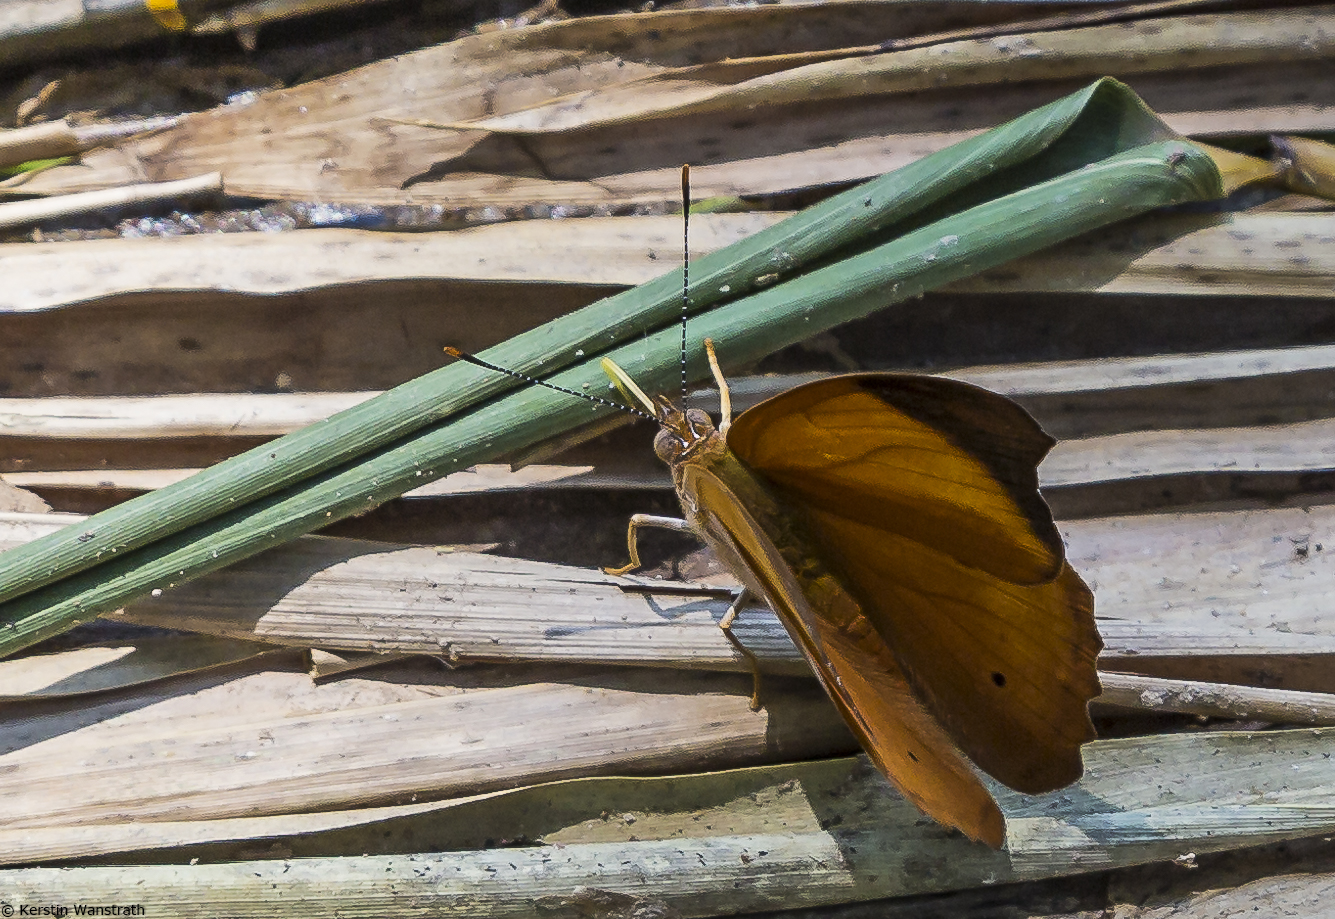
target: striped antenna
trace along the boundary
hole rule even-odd
[[[688,164],[682,166],[681,180],[683,213],[683,280],[681,318],[680,362],[681,404],[684,410],[687,397],[687,320],[689,312],[689,264],[690,260],[689,245],[690,185],[690,168]]]
[[[683,278],[681,316],[680,366],[681,403],[684,408],[688,392],[687,367],[687,321],[689,313],[689,234],[690,186],[689,165],[683,165],[681,177],[683,212]],[[451,357],[502,374],[591,402],[618,409],[660,424],[660,419],[637,408],[566,388],[486,361],[456,348],[447,346],[442,350]],[[652,404],[618,366],[605,359],[604,367],[614,378],[625,395],[627,383],[646,405]],[[717,366],[711,350],[712,366]]]
[[[455,348],[447,346],[443,350],[449,356],[488,370],[506,375],[526,382],[592,402],[630,413],[657,423],[657,419],[653,415],[629,406],[586,393],[580,392],[545,381],[520,372],[498,366]]]

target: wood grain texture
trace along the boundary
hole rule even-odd
[[[29,868],[0,872],[0,879],[35,903],[54,896],[103,901],[119,898],[147,904],[182,903],[177,915],[263,915],[300,894],[301,909],[314,916],[331,905],[395,917],[404,906],[438,905],[453,915],[535,916],[539,905],[573,908],[572,888],[595,887],[663,903],[687,916],[714,915],[719,908],[748,911],[955,890],[1004,882],[1070,875],[1259,842],[1330,832],[1335,816],[1321,801],[1330,794],[1330,731],[1305,730],[1273,733],[1203,733],[1097,742],[1088,748],[1086,776],[1073,790],[1032,799],[1002,794],[1011,830],[1007,852],[993,852],[920,819],[866,764],[850,761],[790,765],[778,773],[683,777],[655,792],[654,779],[636,791],[587,782],[588,802],[611,800],[622,805],[616,818],[584,820],[559,786],[534,789],[534,795],[564,802],[559,813],[513,807],[497,828],[541,833],[560,843],[494,850],[374,855],[352,858],[306,857],[212,865],[138,867],[132,882],[120,868]],[[522,790],[459,808],[461,821],[484,821],[487,804],[530,795]],[[1207,774],[1192,768],[1205,758],[1213,765]],[[163,836],[182,832],[164,824]]]
[[[588,569],[416,547],[389,550],[382,544],[307,538],[126,609],[121,616],[130,621],[301,646],[436,654],[463,660],[540,660],[665,665],[738,670],[746,667],[715,626],[731,602],[729,590],[632,578],[619,580]],[[1335,546],[1335,510],[1328,506],[1304,509],[1160,515],[1075,521],[1062,526],[1071,562],[1095,590],[1105,669],[1313,691],[1335,691],[1329,676],[1335,641],[1326,604],[1335,587],[1335,564],[1325,546]],[[749,610],[734,627],[742,641],[778,672],[803,672],[800,657],[777,620],[767,610]],[[7,542],[26,540],[77,518],[11,517],[3,536]]]

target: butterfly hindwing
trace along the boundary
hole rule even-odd
[[[1017,586],[910,539],[816,510],[807,518],[827,558],[861,602],[870,622],[891,648],[921,698],[957,744],[983,770],[1014,789],[1034,795],[1066,786],[1082,775],[1081,745],[1095,737],[1086,704],[1099,690],[1094,661],[1101,644],[1094,625],[1091,594],[1069,565],[1048,584]]]
[[[875,763],[909,799],[932,818],[998,848],[1005,838],[1004,819],[994,800],[934,718],[919,701],[880,633],[863,617],[854,599],[829,579],[800,583],[789,562],[729,486],[706,468],[687,465],[678,484],[684,506],[707,541],[779,615],[849,725]]]

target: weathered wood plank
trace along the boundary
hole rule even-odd
[[[745,666],[715,626],[731,601],[729,590],[609,576],[587,569],[416,547],[388,550],[383,544],[307,538],[129,607],[120,615],[128,621],[301,646],[434,654],[461,660],[548,660],[739,669]],[[1180,671],[1181,678],[1254,683],[1258,660],[1272,659],[1278,672],[1264,675],[1261,686],[1330,692],[1330,655],[1335,653],[1335,633],[1328,607],[1335,590],[1335,563],[1325,545],[1335,546],[1335,506],[1236,513],[1177,514],[1073,521],[1063,526],[1072,562],[1094,588],[1107,669],[1147,673],[1145,668],[1208,661],[1217,669]],[[804,672],[800,658],[778,620],[766,610],[744,614],[735,629],[741,640],[777,671]],[[0,535],[0,543],[30,539],[59,523],[18,514]],[[1286,677],[1280,659],[1307,661]]]
[[[1298,473],[1335,470],[1335,449],[1330,448],[1335,404],[1335,347],[1313,346],[1308,348],[963,369],[946,374],[1000,391],[1020,401],[1061,441],[1039,471],[1044,487],[1057,488],[1185,475]],[[369,393],[323,393],[0,400],[0,424],[8,456],[0,462],[13,484],[52,492],[96,490],[143,491],[179,480],[193,470],[153,464],[155,460],[214,458],[310,422],[369,397]],[[666,471],[642,444],[643,432],[630,430],[558,454],[566,465],[529,465],[512,473],[496,465],[453,476],[412,493],[418,497],[548,486],[568,488],[669,487]],[[813,376],[739,377],[733,384],[736,405],[741,409]],[[716,398],[702,392],[691,400],[708,408]]]
[[[1335,413],[1335,399],[1326,391],[1335,385],[1335,346],[1317,345],[1278,349],[961,368],[941,374],[1002,393],[1023,403],[1047,429],[1064,437],[1141,429],[1152,425],[1175,428],[1235,426],[1311,420]],[[0,437],[11,438],[88,440],[276,436],[321,419],[379,393],[372,392],[166,394],[149,397],[45,397],[0,398]],[[819,374],[737,376],[730,380],[735,410],[742,410],[798,384],[818,378]],[[693,394],[690,404],[718,412],[717,396],[708,390]],[[1094,423],[1087,416],[1096,413],[1106,417]]]
[[[1,872],[0,879],[27,904],[59,899],[142,902],[150,911],[171,902],[177,915],[268,915],[277,904],[300,915],[321,915],[335,904],[344,912],[393,916],[428,907],[443,915],[536,916],[578,905],[577,887],[591,887],[663,903],[687,916],[831,904],[1073,874],[1324,832],[1335,826],[1335,810],[1323,803],[1331,794],[1331,732],[1303,730],[1263,734],[1186,734],[1097,742],[1086,747],[1086,776],[1073,788],[1042,797],[1000,796],[1009,824],[1008,851],[994,852],[924,820],[867,766],[847,761],[790,765],[767,772],[768,788],[739,788],[736,773],[674,779],[673,791],[654,800],[654,779],[638,790],[643,809],[630,806],[617,819],[583,819],[563,806],[535,808],[516,802],[507,812],[527,820],[493,823],[500,832],[518,826],[559,844],[475,851],[334,858],[294,858],[211,865],[166,865],[137,868],[131,880],[120,868],[22,869]],[[514,791],[461,809],[464,819],[483,820],[488,804],[532,795],[564,802],[563,788]],[[617,799],[615,787],[594,782],[585,788],[592,803]],[[542,818],[555,810],[573,819],[565,831]],[[697,804],[682,785],[699,788]]]
[[[1061,441],[1039,468],[1039,486],[1050,489],[1186,475],[1220,473],[1264,474],[1327,471],[1335,469],[1335,419],[1265,427],[1137,432]],[[612,472],[601,474],[596,466],[535,466],[512,472],[505,468],[483,467],[484,472],[458,473],[408,494],[419,497],[549,486],[595,488],[618,487],[670,487],[670,477],[646,448],[639,461]],[[188,477],[198,469],[146,469],[138,470],[72,470],[56,472],[23,471],[6,473],[6,480],[17,487],[57,490],[107,489],[148,491]]]
[[[0,264],[14,283],[0,293],[0,312],[40,311],[144,291],[222,292],[263,295],[288,294],[321,288],[407,280],[501,281],[523,283],[634,286],[661,275],[681,253],[681,218],[626,217],[523,221],[444,232],[398,233],[329,228],[277,233],[249,233],[0,245]],[[699,255],[724,247],[777,222],[785,213],[702,215],[692,226],[692,247]],[[52,260],[59,260],[61,271],[51,272]]]
[[[0,312],[41,311],[145,291],[224,292],[271,295],[381,282],[434,280],[632,286],[661,275],[680,248],[681,219],[669,216],[522,221],[442,233],[393,233],[331,228],[282,233],[253,233],[0,245],[0,263],[13,282],[0,293]],[[1250,297],[1283,296],[1330,298],[1335,290],[1335,240],[1322,213],[1237,213],[1217,215],[1151,215],[1072,240],[945,288],[949,292],[1099,292]],[[703,255],[773,224],[787,214],[700,214],[692,222],[692,250]],[[62,271],[50,272],[51,259],[59,259]]]
[[[407,802],[421,798],[443,798],[577,776],[682,771],[851,753],[857,746],[819,688],[809,681],[775,681],[764,713],[750,711],[750,679],[742,675],[632,670],[570,672],[556,680],[531,670],[499,675],[492,686],[468,687],[486,673],[457,681],[417,676],[416,684],[353,678],[315,685],[304,672],[260,672],[229,679],[172,681],[113,696],[106,702],[5,706],[6,728],[0,747],[0,799],[7,829],[127,821],[213,819]]]
[[[0,437],[53,440],[174,439],[197,437],[233,438],[278,436],[320,420],[375,396],[376,392],[319,392],[309,393],[171,394],[140,397],[35,397],[0,399]]]

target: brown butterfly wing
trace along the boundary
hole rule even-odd
[[[971,837],[1000,848],[1005,836],[1004,819],[994,800],[933,717],[918,700],[884,640],[868,622],[850,596],[827,581],[804,593],[780,552],[725,482],[701,466],[686,466],[679,483],[684,504],[690,506],[706,540],[765,601],[779,615],[849,725],[875,763],[911,802],[940,823],[958,828]]]
[[[964,383],[886,374],[837,378],[798,388],[741,415],[727,439],[739,459],[773,484],[790,508],[803,513],[827,564],[837,571],[927,707],[964,753],[991,775],[1017,790],[1035,794],[1064,786],[1082,775],[1080,745],[1094,737],[1086,702],[1099,692],[1094,662],[1100,647],[1088,589],[1064,561],[1060,540],[1050,545],[1051,517],[1037,492],[1035,468],[1051,441],[1024,412],[1008,400]],[[989,422],[979,429],[964,430],[970,421]],[[1044,569],[1053,569],[1048,579],[1035,580]]]
[[[978,766],[1010,787],[1032,794],[1054,790],[1077,780],[1083,772],[1079,746],[1095,737],[1087,712],[1088,700],[1099,693],[1094,661],[1101,644],[1094,626],[1090,593],[1068,565],[1055,580],[1043,585],[1017,585],[997,578],[920,543],[814,509],[808,518],[830,564],[839,571],[866,609],[869,620],[893,650],[914,687],[957,744]]]
[[[919,375],[859,374],[830,378],[795,388],[743,412],[727,434],[727,444],[744,463],[807,504],[837,509],[848,518],[907,536],[1015,583],[1042,583],[1058,576],[1064,550],[1048,509],[1038,493],[1036,467],[1055,442],[1015,403],[970,384]]]

